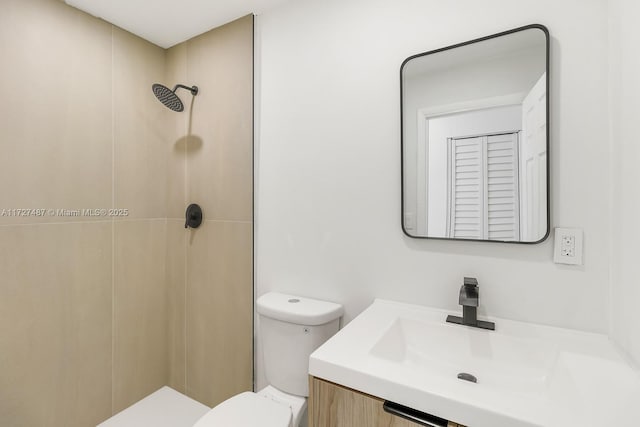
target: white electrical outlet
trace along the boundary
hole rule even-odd
[[[561,239],[561,257],[575,257],[575,237],[571,235],[563,235]]]
[[[554,263],[577,265],[582,265],[582,260],[583,232],[581,229],[569,228],[555,228]]]

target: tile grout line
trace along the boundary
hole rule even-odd
[[[116,302],[115,281],[115,219],[111,217],[111,281],[112,293],[111,324],[112,329],[111,338],[111,415],[114,415],[115,405],[115,349],[116,319],[115,300]],[[115,105],[115,40],[114,27],[112,24],[111,29],[111,82],[112,86],[111,97],[111,109],[112,121],[111,125],[112,137],[111,143],[112,143],[111,173],[112,177],[111,188],[111,206],[114,207],[115,203],[115,115],[114,111]]]
[[[136,222],[159,221],[163,221],[168,219],[179,220],[182,218],[143,218],[121,219],[112,218],[107,220],[98,220],[76,221],[41,222],[32,222],[12,224],[0,224],[0,228],[5,227],[37,226],[46,225],[66,225],[89,224],[105,224],[123,222]],[[219,222],[233,222],[244,223],[245,221],[210,220],[209,220],[204,221]],[[246,223],[250,223],[247,220]]]
[[[188,305],[187,301],[188,267],[188,234],[185,234],[183,246],[184,250],[184,326],[184,386],[185,394],[188,394],[187,375],[188,371],[187,367],[188,347],[188,338],[187,315]],[[188,164],[189,166],[188,157],[189,119],[185,118],[183,121],[183,131],[186,135],[186,142],[183,149],[184,165],[184,183],[183,190],[184,192],[183,199],[185,205],[188,200],[188,194],[189,190],[188,181]],[[189,78],[188,68],[189,46],[188,40],[185,44],[184,67],[185,78]],[[191,107],[189,110],[189,115],[193,114]],[[193,101],[191,105],[193,107]]]
[[[257,283],[257,265],[255,220],[256,216],[256,138],[258,137],[259,125],[259,118],[256,109],[256,97],[259,96],[256,88],[259,84],[256,79],[257,75],[256,64],[260,62],[256,60],[257,52],[256,45],[258,41],[257,36],[256,25],[260,25],[256,21],[256,15],[252,13],[252,53],[251,61],[252,71],[252,88],[251,104],[252,124],[251,147],[251,177],[252,193],[251,204],[252,208],[251,225],[251,235],[252,239],[251,244],[252,268],[252,298],[251,302],[252,328],[251,332],[252,338],[252,347],[251,351],[252,367],[252,391],[256,392],[256,374],[257,370],[256,361],[257,333],[256,335],[256,305]]]
[[[229,223],[248,224],[252,224],[253,222],[254,221],[248,220],[242,220],[220,219],[203,219],[202,223]],[[165,219],[171,220],[179,220],[184,221],[184,218],[167,218]],[[159,219],[163,219],[165,218],[157,218]]]

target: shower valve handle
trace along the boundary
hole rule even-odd
[[[197,204],[190,204],[187,208],[185,216],[186,217],[185,224],[185,228],[197,228],[202,224],[203,215],[201,207]]]

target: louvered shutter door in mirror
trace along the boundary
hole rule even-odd
[[[449,180],[450,213],[449,218],[449,238],[483,239],[484,219],[484,187],[483,182],[484,164],[484,158],[482,138],[466,138],[462,139],[449,139],[449,163],[450,167]]]
[[[449,194],[448,237],[458,238],[512,241],[519,239],[518,161],[518,132],[466,138],[449,138]]]
[[[509,133],[511,134],[494,135],[486,137],[487,151],[487,215],[487,225],[485,237],[489,240],[501,240],[506,241],[519,240],[518,161],[518,133]]]

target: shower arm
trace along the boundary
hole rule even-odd
[[[198,87],[196,86],[189,87],[181,84],[176,84],[173,90],[174,94],[178,88],[182,88],[190,91],[193,96],[197,95],[198,91]]]

